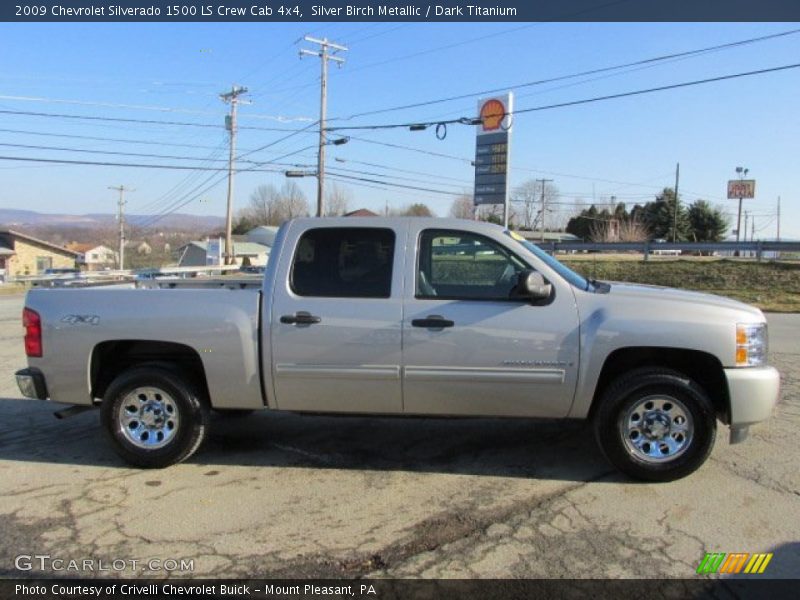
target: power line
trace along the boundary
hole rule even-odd
[[[405,189],[421,191],[452,196],[458,196],[459,192],[452,192],[436,189],[389,182],[368,178],[354,176],[330,171],[338,177],[342,179],[378,184]]]
[[[433,181],[423,179],[419,177],[413,177],[398,175],[393,175],[371,171],[366,171],[341,167],[335,167],[336,170],[361,175],[383,177],[393,179],[416,182],[417,183],[429,183],[459,189],[462,193],[465,187],[471,188],[473,184],[464,182],[460,185],[442,182],[439,178]]]
[[[48,132],[41,132],[26,130],[0,128],[0,132],[9,133],[50,137],[56,137],[70,139],[80,139],[92,141],[96,141],[148,145],[183,147],[198,149],[215,149],[215,147],[209,146],[185,143],[166,142],[149,140],[141,140],[80,135],[74,134],[63,134]]]
[[[165,113],[176,113],[194,115],[217,115],[216,111],[199,110],[157,106],[153,105],[141,105],[109,102],[76,100],[29,96],[0,95],[0,100],[8,100],[16,102],[32,102],[62,104],[70,105],[99,107],[117,109],[151,111]],[[255,113],[248,113],[247,118],[281,121],[282,117],[274,115],[267,115]]]
[[[550,175],[559,177],[606,183],[616,185],[647,188],[655,190],[662,190],[665,185],[655,185],[639,182],[630,182],[618,180],[571,174],[567,172],[536,169],[514,164],[511,170]],[[472,159],[460,156],[436,152],[412,146],[378,141],[358,136],[350,136],[351,140],[417,153],[448,159],[464,163],[471,163]],[[713,199],[723,199],[712,194],[700,193],[685,189],[686,194]],[[582,192],[573,195],[587,196],[592,194]],[[564,192],[561,195],[569,195],[572,193]],[[618,197],[623,198],[621,194],[614,194]]]
[[[102,150],[95,150],[76,148],[53,146],[48,146],[8,143],[0,142],[0,146],[5,147],[10,147],[27,149],[44,150],[60,151],[97,154],[106,155],[127,156],[143,158],[156,158],[178,160],[197,160],[206,161],[208,158],[193,156],[162,155],[162,154],[136,153]]]
[[[153,209],[163,202],[171,201],[179,192],[184,187],[190,185],[198,178],[202,175],[203,171],[195,171],[188,174],[175,185],[159,197],[149,203],[144,207],[139,210],[144,211],[148,211]],[[201,163],[201,166],[209,165],[212,161],[216,160],[221,156],[227,141],[223,140],[207,158],[206,160]]]
[[[0,160],[12,161],[46,163],[70,165],[95,166],[105,166],[139,168],[149,168],[165,170],[198,170],[219,172],[223,171],[227,172],[227,167],[206,167],[186,165],[175,165],[128,163],[97,161],[76,160],[10,156],[0,156]],[[239,171],[254,171],[277,172],[280,170],[270,169],[247,168]],[[257,166],[262,166],[270,163],[269,162],[257,163]]]
[[[471,159],[443,153],[423,149],[404,145],[386,142],[355,136],[350,136],[350,139],[391,148],[406,150],[437,157],[446,158],[461,162],[472,163]]]
[[[314,131],[308,131],[313,127],[317,125],[318,121],[316,121],[304,127],[278,139],[254,149],[246,152],[237,156],[237,160],[240,160],[244,157],[264,150],[277,145],[301,133],[317,133]]]
[[[493,33],[472,38],[400,56],[358,66],[348,70],[348,74],[371,68],[420,56],[458,47],[464,45],[491,38],[536,26],[539,23],[533,23],[519,26]],[[275,93],[282,93],[285,91],[295,91],[315,86],[316,82],[275,90]]]
[[[149,227],[193,201],[223,181],[224,176],[211,183],[203,189],[192,196],[187,198],[191,194],[195,192],[198,188],[211,180],[214,176],[214,173],[203,182],[177,200],[154,219],[141,226],[144,227]],[[271,164],[280,164],[276,162],[290,156],[298,154],[315,146],[309,146],[285,154],[270,161],[266,161],[245,169],[240,169],[238,173],[264,170],[256,167],[261,167]],[[280,170],[271,170],[267,169],[266,172],[277,172]]]
[[[645,94],[687,87],[769,73],[793,69],[800,68],[800,63],[792,64],[733,74],[667,85],[596,97],[554,104],[528,108],[514,111],[515,115],[519,114],[585,104],[601,101]]]
[[[191,127],[206,128],[219,128],[219,124],[185,122],[181,121],[169,121],[115,117],[96,116],[86,115],[75,115],[59,113],[49,113],[29,111],[20,111],[4,109],[0,109],[0,114],[5,114],[51,118],[56,118],[110,122],[117,122],[158,125]],[[253,126],[239,126],[240,129],[267,131],[288,132],[303,131],[289,128],[276,128]]]
[[[518,89],[535,86],[632,67],[664,61],[677,58],[697,55],[759,42],[800,33],[800,29],[794,29],[778,33],[682,52],[663,55],[612,66],[605,67],[559,76],[544,79],[509,85],[501,87],[426,101],[357,113],[346,117],[333,118],[330,120],[348,120],[360,117],[407,109],[428,106],[453,101],[479,97],[504,92],[510,89]]]
[[[793,69],[800,68],[800,63],[786,65],[739,73],[649,88],[553,104],[514,110],[513,115],[515,117],[520,114],[579,105],[675,89],[752,76]],[[448,120],[424,122],[419,121],[402,123],[331,127],[327,128],[327,131],[375,130],[417,127],[428,127],[454,124],[473,125],[480,124],[480,119],[475,117],[462,117]]]
[[[436,178],[438,180],[450,180],[466,186],[472,186],[474,182],[461,179],[428,172],[401,168],[393,166],[370,162],[348,159],[335,158],[334,160],[339,162],[357,164],[381,169],[419,175]]]

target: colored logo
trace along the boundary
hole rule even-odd
[[[502,122],[506,115],[505,108],[502,102],[496,99],[490,99],[482,105],[480,112],[480,117],[482,121],[482,127],[483,131],[491,131],[500,129]]]
[[[697,569],[697,574],[762,574],[766,569],[773,556],[773,553],[706,553],[699,565]]]

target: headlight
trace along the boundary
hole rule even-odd
[[[759,366],[765,364],[767,359],[767,323],[751,324],[743,324],[739,323],[736,328],[736,367]]]

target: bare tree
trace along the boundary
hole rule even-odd
[[[450,216],[456,218],[473,220],[475,215],[475,208],[472,195],[467,193],[464,193],[453,201],[450,210]]]
[[[248,206],[245,210],[247,220],[258,225],[276,225],[281,223],[281,206],[282,202],[281,195],[274,185],[270,184],[262,184],[255,189],[250,196],[250,201]]]
[[[309,215],[309,210],[308,203],[304,194],[298,184],[294,181],[287,181],[281,188],[281,194],[282,221],[289,220],[296,217]]]
[[[518,225],[523,229],[533,230],[541,220],[542,210],[542,185],[544,185],[544,197],[546,208],[546,223],[554,224],[560,217],[556,202],[559,198],[560,194],[557,187],[551,183],[544,183],[540,180],[526,180],[513,190],[510,198],[510,202],[519,217]]]
[[[616,221],[609,219],[599,219],[592,221],[589,227],[589,233],[591,241],[600,243],[607,242],[615,242],[619,241],[618,232],[618,225]]]
[[[348,210],[349,203],[352,198],[352,194],[349,189],[341,186],[334,182],[328,189],[326,196],[325,211],[325,216],[340,216],[345,214]]]
[[[645,223],[635,218],[630,218],[621,222],[619,228],[619,241],[624,242],[639,242],[647,240],[650,237],[649,230]]]
[[[527,180],[516,188],[512,193],[511,202],[516,208],[520,218],[519,226],[524,229],[532,230],[540,210],[540,195],[539,190],[540,186],[539,182],[532,180]]]

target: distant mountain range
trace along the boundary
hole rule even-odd
[[[96,228],[107,227],[116,222],[116,214],[88,214],[80,215],[40,213],[36,211],[0,208],[0,229],[11,229],[23,227]],[[195,231],[200,230],[210,230],[224,226],[224,218],[215,216],[204,216],[176,213],[160,218],[155,228],[161,229]],[[148,223],[155,215],[126,215],[126,222],[134,226]]]

